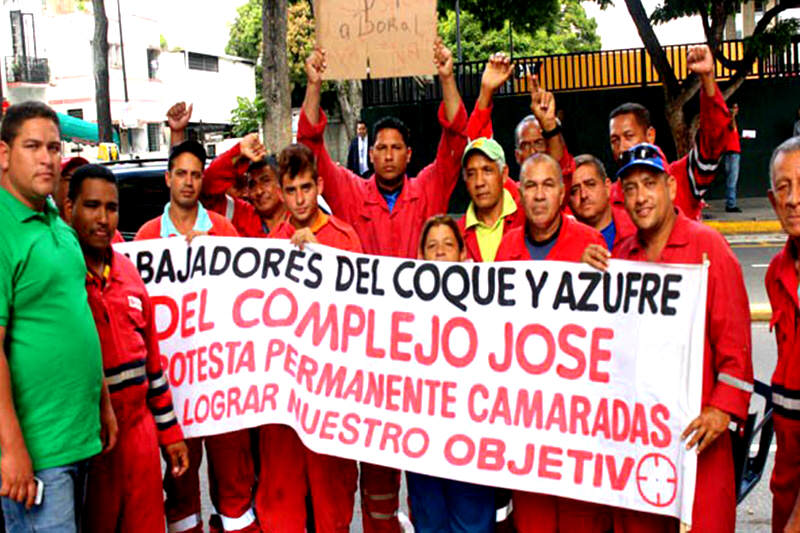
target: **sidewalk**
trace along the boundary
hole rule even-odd
[[[719,231],[724,235],[757,234],[779,234],[783,232],[768,199],[765,197],[739,198],[736,204],[742,209],[743,213],[726,213],[724,199],[717,199],[708,201],[709,206],[703,210],[703,222]]]

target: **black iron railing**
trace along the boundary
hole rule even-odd
[[[514,58],[515,63],[519,65],[517,73],[538,64],[541,84],[547,89],[553,92],[631,87],[644,87],[661,84],[661,80],[646,49],[642,48],[624,49]],[[441,90],[437,78],[393,78],[363,81],[364,106],[370,106],[424,102],[441,99]],[[800,76],[800,36],[797,36],[789,47],[780,52],[766,54],[757,58],[748,78],[768,78],[792,76]],[[458,85],[462,96],[468,100],[477,98],[485,60],[456,63],[455,68]],[[690,44],[664,47],[667,58],[679,81],[689,76],[686,61],[687,50]],[[515,74],[498,92],[502,95],[526,94],[529,89],[525,78]],[[724,55],[734,61],[742,59],[744,52],[743,40],[732,40],[723,42]],[[715,74],[720,81],[731,77],[732,71],[717,61]]]
[[[36,58],[20,56],[13,56],[9,57],[5,57],[5,69],[6,79],[8,83],[27,83],[44,84],[49,82],[50,78],[50,73],[47,59],[43,58]]]

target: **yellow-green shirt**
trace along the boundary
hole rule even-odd
[[[483,261],[493,261],[495,257],[503,236],[504,220],[507,216],[513,215],[517,210],[517,206],[510,192],[504,188],[503,191],[503,205],[501,214],[495,223],[491,226],[485,224],[478,219],[474,207],[474,203],[470,203],[466,212],[465,225],[466,229],[475,226],[475,233],[481,255]]]

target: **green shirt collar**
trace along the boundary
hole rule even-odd
[[[517,210],[517,206],[512,196],[508,190],[504,188],[503,191],[503,205],[501,214],[493,227],[493,228],[500,224],[504,218],[516,212]],[[488,228],[491,228],[478,219],[475,210],[474,203],[470,202],[465,215],[465,227],[468,228],[478,225]]]
[[[4,207],[20,222],[25,222],[33,218],[51,218],[58,215],[58,211],[52,199],[48,197],[45,202],[44,209],[42,212],[37,211],[30,208],[25,205],[4,188],[0,186],[0,206]]]

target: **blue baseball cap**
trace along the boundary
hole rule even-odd
[[[668,165],[661,150],[656,146],[649,143],[640,143],[622,153],[619,159],[620,167],[616,174],[616,179],[621,179],[627,174],[629,170],[635,167],[646,167],[664,173],[668,173]]]

